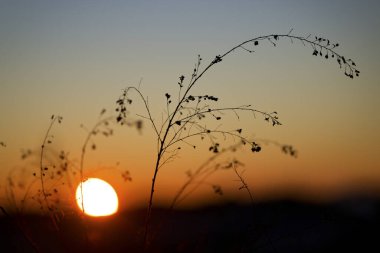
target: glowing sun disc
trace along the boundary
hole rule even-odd
[[[78,186],[76,190],[76,201],[81,211],[83,211],[84,206],[84,213],[90,216],[106,216],[111,215],[117,212],[118,208],[118,198],[116,193],[112,186],[103,180],[96,178],[88,178],[87,180],[80,184]],[[82,200],[81,185],[83,189],[83,207],[82,204]]]

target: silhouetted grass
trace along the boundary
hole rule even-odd
[[[277,111],[267,112],[252,108],[251,105],[244,105],[233,107],[216,107],[219,98],[212,95],[197,95],[191,94],[193,87],[197,85],[203,76],[211,70],[215,65],[220,63],[237,50],[242,50],[253,54],[260,43],[268,43],[275,46],[282,40],[287,40],[293,43],[296,41],[304,45],[310,47],[314,56],[323,56],[324,59],[335,58],[340,68],[344,68],[344,74],[349,77],[359,76],[360,72],[356,67],[355,62],[337,53],[336,48],[340,45],[337,43],[333,43],[328,39],[322,37],[300,36],[292,35],[292,29],[286,34],[274,34],[256,37],[245,41],[236,45],[226,52],[216,56],[203,69],[201,68],[202,58],[198,55],[194,68],[188,82],[184,75],[180,75],[177,85],[178,91],[178,98],[168,92],[164,94],[166,102],[166,107],[165,118],[159,123],[154,117],[151,112],[148,98],[145,97],[139,87],[127,87],[116,102],[118,115],[117,120],[122,124],[128,118],[130,111],[127,110],[133,102],[130,93],[136,91],[138,99],[142,100],[146,111],[146,115],[139,115],[143,118],[149,121],[156,135],[157,154],[153,174],[149,200],[148,204],[145,228],[145,244],[148,244],[149,227],[150,219],[154,196],[156,182],[159,170],[164,165],[175,158],[181,149],[181,145],[189,145],[196,149],[196,145],[188,142],[198,136],[201,140],[208,139],[210,143],[209,151],[218,153],[222,146],[217,136],[222,136],[225,142],[227,137],[233,140],[250,146],[252,152],[260,152],[262,148],[256,141],[246,138],[243,134],[245,131],[240,127],[233,130],[222,130],[218,127],[213,129],[207,126],[206,118],[218,121],[222,121],[224,113],[232,113],[239,119],[239,114],[245,112],[262,115],[265,121],[269,122],[274,126],[281,125]],[[294,150],[290,146],[283,149],[286,152],[293,154]],[[215,190],[220,192],[219,188],[215,186]]]

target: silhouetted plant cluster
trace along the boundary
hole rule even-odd
[[[54,228],[58,231],[59,229],[58,223],[63,216],[62,204],[67,204],[61,194],[62,188],[67,186],[72,187],[71,182],[72,173],[71,166],[67,153],[63,151],[55,154],[54,148],[48,148],[54,142],[54,136],[52,132],[53,127],[56,123],[60,124],[62,121],[62,117],[53,115],[50,119],[50,123],[42,142],[39,150],[22,149],[20,158],[23,165],[12,169],[9,173],[5,189],[6,197],[10,207],[17,215],[17,217],[22,217],[26,208],[37,206],[43,213],[48,215]],[[33,159],[38,158],[37,163]],[[22,226],[19,228],[24,231]]]
[[[202,140],[207,139],[210,141],[209,151],[217,153],[221,150],[221,143],[215,140],[222,136],[224,141],[229,138],[236,142],[250,145],[252,152],[256,153],[262,150],[261,146],[253,140],[248,139],[242,135],[244,129],[230,130],[222,130],[219,128],[208,128],[205,119],[219,121],[223,119],[224,113],[234,113],[238,120],[241,113],[248,112],[262,115],[265,121],[270,122],[273,126],[281,125],[277,112],[270,113],[252,108],[248,105],[238,106],[229,108],[215,106],[220,99],[212,95],[199,95],[191,94],[192,89],[206,72],[216,64],[220,63],[230,54],[236,50],[241,49],[250,53],[254,53],[256,48],[261,44],[267,42],[274,46],[282,40],[288,40],[292,43],[299,40],[304,46],[310,46],[314,55],[324,55],[326,59],[330,57],[336,58],[341,68],[344,68],[346,76],[353,78],[354,75],[359,76],[360,71],[356,68],[356,64],[350,59],[347,59],[335,51],[339,44],[330,42],[330,40],[320,37],[315,37],[315,39],[310,39],[311,35],[305,36],[294,36],[291,29],[288,34],[274,34],[262,36],[247,40],[235,46],[223,54],[219,54],[207,65],[201,70],[202,59],[199,54],[191,75],[187,83],[185,75],[179,75],[178,88],[178,98],[175,100],[172,94],[165,92],[166,106],[166,117],[159,123],[152,115],[149,107],[148,98],[145,98],[139,88],[133,87],[127,87],[116,102],[117,106],[116,111],[118,112],[117,121],[122,124],[128,117],[129,112],[128,109],[132,103],[130,92],[136,92],[144,103],[147,115],[139,115],[150,122],[157,136],[157,156],[154,168],[149,201],[147,211],[145,230],[145,242],[147,242],[147,238],[149,231],[149,225],[157,174],[160,168],[169,161],[174,159],[183,144],[191,146],[195,149],[197,146],[189,142],[197,136]],[[290,146],[282,147],[283,152],[292,156],[296,156],[295,150]],[[213,188],[216,192],[221,193],[218,188]]]
[[[224,162],[218,162],[221,156],[229,152],[233,153],[237,151],[239,147],[241,147],[243,143],[238,143],[230,146],[226,148],[221,149],[220,151],[216,152],[211,156],[204,162],[195,170],[190,170],[186,171],[187,179],[178,191],[174,197],[171,204],[170,208],[173,209],[177,204],[185,199],[203,184],[204,184],[209,177],[218,171],[228,169],[232,167],[231,163],[241,164],[238,160],[234,159],[232,161],[228,160]],[[210,184],[214,192],[220,195],[222,195],[223,192],[220,186],[215,184]]]
[[[94,150],[97,148],[94,137],[101,135],[105,137],[110,137],[114,135],[114,131],[111,125],[115,121],[123,125],[134,127],[140,131],[142,128],[142,120],[135,120],[127,119],[129,120],[121,119],[119,114],[117,117],[113,116],[109,116],[105,117],[106,109],[102,109],[99,115],[99,119],[93,126],[91,129],[87,129],[82,123],[81,128],[88,132],[84,142],[82,146],[81,152],[80,167],[79,169],[80,173],[80,182],[83,182],[85,180],[84,173],[84,164],[87,148],[90,144],[91,149]],[[116,110],[121,114],[126,116],[126,108],[124,103],[132,104],[132,100],[126,98],[126,94],[123,93],[122,98],[117,101],[120,107],[121,108]],[[124,171],[120,174],[124,181],[133,181],[129,171]],[[80,184],[81,195],[82,205],[82,211],[85,212],[83,200],[84,201],[82,184]]]
[[[81,151],[79,163],[69,158],[69,153],[62,150],[59,152],[55,152],[56,147],[47,149],[54,141],[54,136],[52,132],[54,125],[62,123],[63,118],[54,114],[50,118],[50,123],[46,131],[39,150],[23,149],[21,151],[20,159],[28,164],[24,167],[16,168],[12,169],[8,175],[5,189],[6,197],[9,203],[17,213],[22,213],[28,202],[37,203],[42,212],[51,216],[56,227],[58,220],[57,213],[62,213],[60,192],[68,190],[61,187],[68,187],[71,193],[74,193],[77,182],[85,180],[84,173],[84,167],[85,155],[88,149],[93,150],[98,149],[94,137],[98,136],[109,137],[114,135],[114,131],[111,124],[117,121],[115,116],[105,116],[106,110],[102,108],[97,121],[92,128],[87,129],[82,123],[81,128],[87,132]],[[133,126],[140,131],[143,125],[141,120],[126,120],[125,124],[129,126]],[[119,175],[125,182],[132,181],[132,176],[128,170],[122,170]],[[30,159],[38,157],[38,163],[36,170],[34,162]],[[16,197],[21,195],[21,201]]]
[[[14,168],[10,171],[4,188],[9,207],[20,216],[29,207],[33,207],[37,204],[42,213],[48,215],[54,228],[58,233],[60,220],[63,216],[65,211],[75,208],[76,203],[67,202],[73,199],[62,199],[63,194],[67,194],[67,189],[71,195],[75,195],[75,190],[79,181],[85,181],[84,172],[84,160],[87,148],[94,151],[97,147],[94,137],[98,136],[111,137],[114,133],[111,124],[117,120],[115,116],[105,117],[106,110],[102,109],[97,122],[91,129],[87,129],[84,125],[80,125],[87,133],[85,140],[82,147],[79,163],[69,158],[69,153],[62,150],[59,152],[54,151],[56,147],[48,148],[54,141],[54,136],[52,132],[54,125],[62,122],[62,117],[53,115],[50,119],[50,123],[39,150],[22,149],[20,159],[26,163],[25,167]],[[120,172],[121,178],[126,182],[132,181],[131,173],[126,169]],[[140,120],[134,121],[128,120],[125,124],[141,129]],[[37,170],[35,162],[32,159],[38,157]]]
[[[51,121],[42,143],[41,147],[40,158],[39,164],[40,164],[40,175],[41,188],[40,193],[42,194],[44,205],[43,204],[41,200],[41,209],[46,208],[50,211],[53,211],[53,208],[49,202],[48,198],[52,196],[52,193],[48,192],[45,186],[45,182],[44,178],[47,176],[48,166],[45,166],[44,161],[45,146],[48,144],[51,144],[54,137],[55,136],[50,134],[50,133],[53,126],[56,122],[61,123],[63,119],[61,116],[52,115],[51,117]]]
[[[330,42],[330,40],[320,37],[315,36],[315,40],[312,42],[317,42],[314,44],[310,44],[312,45],[314,49],[313,54],[315,56],[324,56],[325,59],[329,59],[329,57],[334,58],[336,58],[340,68],[344,67],[345,73],[345,75],[351,78],[355,76],[359,76],[360,72],[356,67],[356,66],[355,62],[350,59],[345,60],[347,59],[345,57],[338,54],[334,51],[332,50],[339,46],[338,42],[335,44]],[[306,38],[307,40],[310,36],[310,35]]]
[[[228,159],[222,162],[220,161],[222,156],[228,153],[232,154],[241,149],[244,144],[243,142],[239,142],[225,148],[223,148],[217,152],[216,152],[211,156],[196,169],[186,171],[187,178],[174,197],[170,206],[170,209],[172,209],[184,200],[202,185],[206,184],[211,186],[215,194],[219,195],[223,195],[223,191],[221,186],[216,184],[207,182],[208,178],[218,171],[227,170],[233,169],[234,171],[240,167],[244,167],[244,164],[237,159],[236,157]],[[297,151],[295,150],[293,146],[281,144],[276,141],[265,139],[257,139],[255,140],[263,145],[273,145],[279,148],[286,154],[296,158]],[[260,147],[256,142],[256,148]]]
[[[39,175],[34,169],[34,172],[30,173],[31,166],[30,163],[32,163],[31,159],[36,153],[28,149],[27,151],[22,150],[21,159],[28,163],[28,165],[18,167],[11,170],[8,175],[5,191],[8,202],[16,213],[22,214],[28,204],[38,204],[38,205],[42,211],[58,211],[60,202],[58,194],[59,189],[63,175],[60,171],[60,167],[49,161],[49,165],[45,164],[43,176],[44,184],[46,185],[46,181],[54,182],[45,188],[50,188],[45,191],[49,204],[50,210],[47,209],[41,187],[36,188],[40,179]]]

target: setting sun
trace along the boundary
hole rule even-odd
[[[116,193],[112,186],[106,182],[100,179],[96,178],[90,178],[83,182],[83,207],[82,203],[81,184],[78,185],[76,192],[76,200],[79,208],[83,211],[84,206],[84,213],[90,216],[106,216],[111,215],[117,212],[118,208],[118,198]]]

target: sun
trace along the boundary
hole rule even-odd
[[[83,211],[84,206],[84,213],[90,216],[106,216],[111,215],[117,212],[118,208],[118,197],[115,191],[112,186],[103,180],[96,178],[89,178],[79,185],[76,190],[76,201],[81,211]],[[81,184],[83,189],[83,204],[82,201],[82,197]]]

